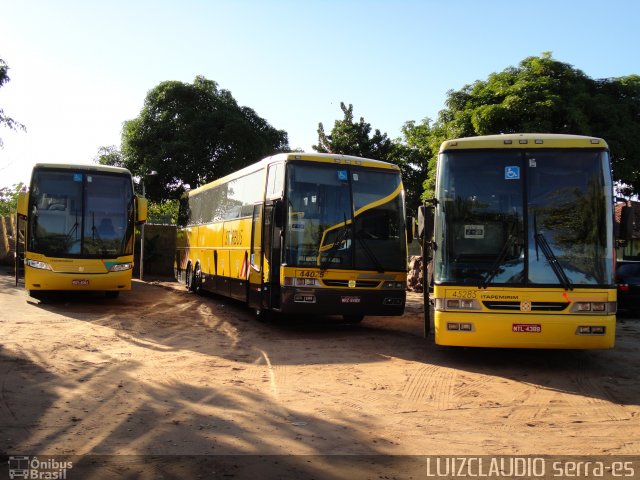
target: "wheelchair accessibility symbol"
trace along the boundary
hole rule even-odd
[[[505,179],[508,180],[515,180],[520,179],[520,167],[518,166],[509,166],[505,167]]]

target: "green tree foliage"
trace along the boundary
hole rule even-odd
[[[19,192],[20,192],[26,188],[23,183],[14,184],[12,187],[6,187],[0,188],[0,216],[6,216],[11,215],[16,213],[17,207],[17,201]]]
[[[100,147],[97,154],[94,158],[94,162],[101,165],[121,167],[125,167],[124,159],[121,152],[117,147],[112,145],[113,146],[104,146]]]
[[[277,130],[250,108],[239,106],[228,90],[219,89],[216,82],[198,75],[192,84],[175,81],[164,81],[148,92],[140,116],[124,123],[122,138],[122,154],[125,166],[135,175],[145,176],[147,172],[156,171],[157,175],[148,178],[145,185],[148,197],[152,200],[159,201],[178,198],[187,184],[194,188],[239,169],[273,153],[288,150],[287,132]]]
[[[426,177],[430,179],[429,172],[435,172],[437,155],[441,141],[429,118],[425,118],[419,125],[412,121],[406,122],[402,129],[403,138],[396,141],[396,147],[394,153],[394,162],[401,167],[406,193],[406,203],[408,212],[412,215],[417,215],[418,206],[422,203],[423,191],[427,191],[426,197],[433,196],[434,185],[425,182]]]
[[[358,122],[354,121],[352,104],[346,105],[342,101],[340,106],[344,116],[342,120],[336,120],[330,134],[326,134],[323,123],[319,123],[318,130],[318,144],[312,147],[318,152],[351,155],[385,161],[397,164],[401,168],[406,196],[406,201],[409,211],[415,211],[420,197],[423,178],[422,158],[417,154],[418,148],[412,144],[402,145],[389,139],[386,133],[382,133],[377,128],[371,136],[372,126],[361,117]],[[416,132],[416,136],[420,134]]]
[[[175,225],[177,222],[179,206],[179,200],[175,199],[159,202],[150,202],[148,206],[148,212],[147,223],[154,224]]]
[[[554,60],[549,52],[537,57],[527,57],[516,67],[510,67],[501,72],[490,74],[487,80],[479,80],[456,91],[450,90],[444,108],[427,134],[417,140],[425,155],[430,155],[428,177],[424,184],[425,197],[432,195],[435,182],[435,163],[439,144],[446,139],[482,135],[519,132],[580,134],[601,137],[609,143],[612,152],[614,180],[628,185],[628,194],[640,192],[640,123],[640,76],[636,75],[609,79],[593,80],[571,65]],[[405,145],[410,146],[410,139],[405,134]]]
[[[358,122],[354,122],[353,111],[353,105],[346,106],[342,101],[340,107],[344,115],[343,120],[336,120],[330,135],[326,135],[322,121],[318,127],[318,144],[311,147],[318,152],[352,155],[386,161],[394,148],[393,143],[387,136],[376,129],[374,133],[370,138],[371,126],[361,116]]]
[[[5,115],[4,110],[0,107],[0,126],[4,125],[13,130],[26,130],[24,125]],[[9,67],[4,60],[0,58],[0,88],[6,83],[10,81],[8,74]],[[3,145],[3,141],[0,137],[0,149]]]
[[[631,75],[617,78],[598,80],[594,81],[596,87],[589,110],[594,135],[602,137],[608,142],[612,153],[614,180],[626,186],[626,195],[640,194],[640,140],[640,75]]]

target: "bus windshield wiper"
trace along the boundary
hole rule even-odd
[[[542,233],[536,233],[534,236],[536,251],[539,246],[556,276],[565,290],[572,290],[573,288],[572,284],[547,241]]]
[[[341,244],[345,241],[348,234],[348,228],[346,216],[343,211],[344,225],[342,230],[337,235],[335,240],[327,253],[328,255],[325,260],[321,262],[320,269],[322,271],[326,270],[334,259]]]
[[[516,240],[517,236],[511,232],[508,237],[506,241],[494,262],[486,274],[486,277],[478,284],[478,288],[487,288],[488,285],[499,272],[500,271],[500,267],[506,258],[511,248],[514,244]]]
[[[547,241],[544,235],[538,231],[537,217],[537,213],[534,209],[533,220],[534,238],[536,253],[536,257],[538,257],[538,250],[541,249],[546,259],[562,286],[566,290],[572,290],[573,288],[572,284]]]
[[[374,265],[376,269],[379,273],[383,273],[384,269],[376,256],[368,244],[365,240],[362,235],[363,231],[360,231],[356,236],[359,243],[362,247],[365,252]]]

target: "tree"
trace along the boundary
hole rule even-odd
[[[24,184],[20,182],[21,183],[15,184],[11,187],[6,187],[0,188],[0,217],[10,215],[16,212],[17,206],[18,194],[26,188]]]
[[[596,80],[593,98],[588,110],[594,134],[604,138],[609,145],[612,153],[613,173],[615,181],[628,186],[626,193],[630,196],[640,194],[640,145],[637,140],[640,136],[640,75],[631,75],[617,78]]]
[[[428,171],[428,162],[431,156],[431,147],[425,147],[422,142],[429,136],[431,129],[429,118],[419,125],[414,122],[407,122],[403,128],[404,144],[400,140],[392,141],[377,128],[370,137],[372,126],[361,117],[357,123],[354,120],[352,103],[347,107],[342,101],[340,106],[344,116],[343,120],[336,120],[329,136],[325,132],[323,123],[319,123],[318,130],[318,144],[312,147],[319,152],[352,155],[386,161],[398,165],[402,174],[407,211],[415,216],[417,212],[417,207],[421,203],[422,185]]]
[[[640,144],[636,141],[640,136],[640,79],[638,75],[602,80],[593,80],[571,65],[554,60],[548,51],[537,57],[527,57],[516,67],[510,67],[501,72],[490,74],[487,80],[479,80],[457,91],[449,90],[445,109],[440,111],[439,116],[424,143],[431,146],[431,163],[434,167],[437,150],[434,146],[446,139],[469,136],[521,132],[562,133],[580,134],[605,138],[611,147],[614,179],[629,186],[629,193],[640,193]],[[425,183],[425,191],[432,191],[435,181],[435,168],[429,168],[429,177]]]
[[[503,133],[528,132],[563,133],[572,133],[583,132],[589,129],[589,122],[585,106],[589,105],[592,80],[581,71],[574,68],[570,65],[553,60],[550,53],[546,52],[540,57],[529,57],[523,60],[518,68],[511,67],[499,73],[492,73],[486,81],[477,81],[456,92],[450,90],[446,103],[447,109],[441,112],[440,121],[447,124],[448,129],[455,137]]]
[[[343,120],[336,120],[330,135],[326,135],[322,121],[318,127],[318,144],[311,147],[318,152],[351,155],[387,161],[393,149],[393,143],[387,136],[376,129],[372,137],[368,137],[371,131],[371,125],[364,121],[363,117],[356,123],[353,116],[353,105],[346,106],[342,101],[340,107],[344,115]]]
[[[0,107],[0,125],[4,125],[13,130],[16,130],[20,129],[24,131],[26,128],[24,125],[5,115],[4,110]],[[10,81],[8,74],[9,67],[4,60],[0,58],[0,88],[6,83]],[[0,137],[0,149],[3,145],[3,141]]]
[[[219,89],[216,82],[198,75],[192,84],[175,81],[164,81],[147,93],[142,111],[137,118],[125,122],[122,135],[122,156],[126,167],[135,175],[144,176],[154,170],[158,174],[147,178],[145,186],[150,200],[159,201],[178,198],[188,184],[193,188],[223,176],[271,154],[288,149],[287,132],[275,129],[250,108],[239,106],[228,90]]]
[[[406,191],[406,200],[407,210],[413,215],[417,215],[417,210],[424,197],[424,191],[429,192],[428,196],[433,196],[433,186],[425,185],[425,179],[429,177],[429,171],[435,171],[437,154],[440,143],[429,118],[425,118],[419,125],[412,121],[406,122],[402,129],[403,139],[397,139],[392,161],[400,166]]]
[[[167,200],[160,202],[150,202],[148,206],[148,212],[147,223],[154,224],[174,225],[177,223],[179,207],[179,200],[175,199],[171,200]]]
[[[101,165],[121,167],[125,167],[125,162],[121,152],[116,146],[112,145],[113,146],[104,146],[100,147],[97,154],[94,158],[94,162]]]

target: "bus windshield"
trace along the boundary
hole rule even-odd
[[[133,254],[133,193],[130,177],[121,175],[92,172],[79,172],[72,170],[35,170],[32,180],[29,209],[29,251],[49,256],[66,257],[114,257]]]
[[[363,168],[352,165],[310,164],[292,163],[288,165],[286,198],[288,215],[285,236],[285,260],[288,265],[322,268],[374,270],[381,272],[388,270],[402,271],[406,269],[406,246],[402,183],[399,172]]]
[[[440,158],[438,207],[440,211],[436,240],[439,248],[435,251],[438,266],[434,274],[434,281],[468,284],[483,287],[492,284],[561,286],[567,290],[577,286],[612,285],[613,230],[606,218],[611,218],[612,191],[607,152],[597,150],[560,149],[527,150],[464,150],[443,153]]]

